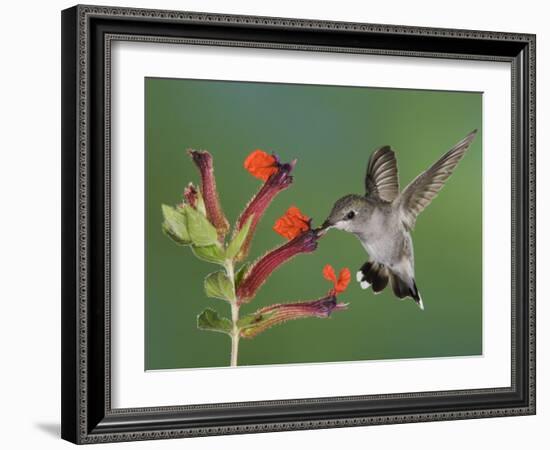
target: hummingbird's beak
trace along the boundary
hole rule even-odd
[[[333,226],[331,222],[327,219],[327,221],[326,219],[318,230],[318,235],[321,236],[325,234]]]

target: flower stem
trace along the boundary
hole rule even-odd
[[[231,308],[231,318],[233,327],[231,334],[231,353],[230,366],[235,368],[238,364],[238,355],[240,331],[237,324],[239,319],[239,311],[240,307],[237,301],[234,271],[234,265],[232,260],[228,260],[225,264],[226,273],[233,287],[233,294],[230,300]]]
[[[231,367],[236,367],[238,364],[239,337],[240,332],[237,326],[237,322],[239,319],[239,306],[236,301],[231,303],[232,318],[233,326],[233,330],[231,336],[232,345],[231,346],[231,364],[230,362]]]

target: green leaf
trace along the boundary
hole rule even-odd
[[[241,248],[247,236],[253,220],[254,214],[252,214],[247,220],[243,227],[240,229],[231,242],[228,246],[226,251],[226,255],[228,259],[233,259],[237,255]]]
[[[225,261],[225,254],[222,248],[221,249],[219,245],[215,244],[210,246],[198,247],[193,245],[192,250],[196,257],[203,260],[208,262],[213,263],[224,265]]]
[[[230,301],[234,299],[234,291],[233,286],[230,280],[226,275],[225,271],[219,271],[210,274],[207,276],[204,283],[206,295],[209,297],[217,298]]]
[[[215,228],[208,220],[205,216],[195,209],[189,207],[185,209],[187,219],[186,223],[189,236],[193,244],[198,247],[209,246],[218,242],[217,239],[217,232]]]
[[[241,265],[241,266],[235,274],[235,288],[239,288],[238,287],[246,275],[251,264],[248,262]]]
[[[232,324],[230,320],[224,317],[220,317],[216,311],[209,308],[200,313],[197,318],[197,327],[202,330],[221,332],[229,334],[232,332]]]
[[[265,319],[262,315],[258,314],[248,314],[250,315],[245,316],[238,320],[237,324],[240,329],[242,329],[257,325],[260,322]]]
[[[191,241],[186,241],[181,239],[176,235],[174,234],[169,226],[164,223],[162,225],[162,230],[164,234],[177,244],[182,246],[189,245]]]
[[[181,245],[188,245],[191,241],[186,224],[186,215],[183,209],[177,209],[167,205],[162,205],[162,211],[164,218],[162,226],[164,233],[178,244]]]

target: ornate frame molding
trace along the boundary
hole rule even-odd
[[[63,12],[63,224],[63,365],[62,436],[76,443],[89,443],[321,428],[535,414],[535,39],[534,35],[509,33],[292,19],[92,6],[77,6]],[[512,63],[513,115],[512,125],[513,169],[512,248],[513,296],[512,325],[512,386],[508,388],[319,399],[115,410],[111,409],[110,394],[110,85],[111,43],[117,40],[265,48],[425,57],[506,61]],[[200,426],[167,426],[171,414],[183,414],[191,409],[207,414],[209,409],[321,405],[351,400],[376,401],[396,399],[409,402],[428,397],[474,397],[513,393],[519,398],[503,407],[454,408],[410,413],[378,414],[374,412],[353,417],[284,420],[261,423],[243,423]],[[244,28],[251,34],[263,30],[281,40],[290,32],[318,30],[335,34],[344,40],[347,35],[376,36],[377,47],[331,45],[330,43],[276,42],[263,40],[261,35],[254,40],[196,37],[155,36],[132,32],[113,32],[104,26],[100,31],[91,29],[102,19],[118,23],[121,28],[129,21],[140,24],[144,31],[153,21],[173,28],[191,26],[212,30],[227,25]],[[407,38],[424,38],[434,43],[444,39],[459,42],[459,51],[443,52],[434,44],[425,48],[385,48],[383,42],[391,37],[397,45],[400,40],[407,46]],[[91,318],[93,297],[100,287],[95,281],[98,274],[90,272],[97,263],[103,268],[103,323],[99,324]],[[94,116],[90,114],[98,95],[102,98],[104,124],[100,127],[102,139],[94,138]],[[104,366],[92,373],[90,367],[97,367],[97,359],[90,359],[90,349],[94,348],[103,341]],[[91,162],[92,144],[103,148],[103,158],[99,169]],[[498,43],[493,53],[475,52],[483,42]],[[98,242],[90,237],[91,230],[98,231],[98,221],[103,221],[103,238]],[[97,394],[99,385],[104,386],[101,405],[90,401],[90,393]],[[98,92],[96,78],[104,70],[103,93]],[[103,382],[92,381],[102,372],[104,376]],[[518,344],[516,335],[525,339]],[[102,172],[102,179],[92,178]],[[98,192],[97,183],[103,183]],[[97,206],[99,192],[102,198]]]

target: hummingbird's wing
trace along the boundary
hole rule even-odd
[[[394,151],[389,146],[385,146],[378,149],[371,154],[368,164],[365,181],[366,196],[377,198],[387,202],[392,202],[398,196],[399,192],[398,172],[397,163]]]
[[[409,230],[413,228],[417,217],[430,203],[440,190],[466,152],[478,131],[474,130],[467,136],[446,153],[428,169],[413,180],[403,191],[397,200],[397,205],[400,209],[403,216],[403,220],[405,225]]]

